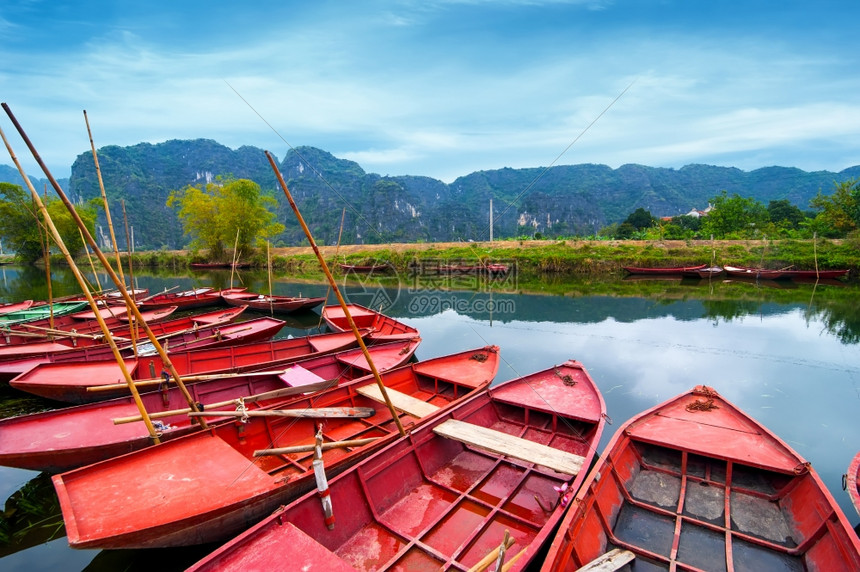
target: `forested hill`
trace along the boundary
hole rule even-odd
[[[676,170],[627,164],[617,169],[595,164],[482,171],[460,177],[449,185],[431,178],[416,176],[384,177],[364,171],[357,163],[337,158],[327,152],[307,146],[290,151],[278,165],[318,243],[335,244],[339,232],[342,212],[346,208],[342,243],[480,240],[488,238],[489,204],[493,198],[494,235],[498,238],[540,233],[545,236],[590,235],[608,224],[619,222],[641,206],[656,216],[672,216],[707,207],[708,200],[723,191],[756,199],[766,205],[770,200],[787,199],[804,211],[818,191],[831,194],[835,182],[860,177],[860,165],[838,172],[806,172],[795,168],[771,167],[745,172],[738,169],[692,164]],[[108,146],[99,150],[99,162],[115,222],[122,221],[122,200],[139,248],[178,248],[187,243],[175,213],[164,205],[171,190],[209,181],[220,175],[252,179],[278,199],[278,219],[288,227],[280,240],[283,245],[299,244],[304,238],[281,190],[276,190],[276,180],[262,149],[247,146],[234,150],[210,140],[174,140],[154,145],[144,143],[128,147]],[[66,189],[73,200],[101,196],[90,151],[77,157]],[[17,171],[0,165],[0,179],[21,184]]]

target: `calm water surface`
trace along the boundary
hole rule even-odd
[[[486,283],[459,283],[472,291],[443,291],[438,282],[403,279],[383,288],[368,282],[351,283],[343,289],[350,301],[378,308],[420,329],[423,341],[417,353],[418,360],[491,344],[500,345],[502,362],[496,382],[537,371],[573,358],[583,363],[602,391],[612,423],[604,433],[601,451],[617,427],[630,417],[698,384],[709,385],[774,432],[813,464],[852,524],[860,521],[841,486],[841,477],[860,445],[860,311],[856,305],[858,285],[798,285],[789,292],[759,284],[731,283],[673,283],[663,288],[643,283],[616,285],[555,282],[552,295],[489,293]],[[42,505],[48,525],[37,532],[61,535],[50,542],[37,535],[0,544],[0,570],[105,570],[182,569],[211,549],[131,551],[71,551],[57,524],[57,511],[49,477],[32,472],[0,467],[0,498],[8,499],[6,517],[0,517],[0,534],[7,533],[11,507]],[[0,301],[44,297],[43,273],[0,266]],[[177,286],[184,288],[201,285],[229,286],[229,273],[213,273],[184,277],[141,275],[138,284],[154,291]],[[6,390],[0,393],[0,417],[47,407],[51,404]],[[272,289],[279,294],[326,295],[324,285],[292,283],[278,278]],[[320,320],[317,312],[291,318],[281,336],[312,333]],[[245,274],[242,283],[254,291],[268,291],[266,276]],[[62,273],[54,285],[55,295],[78,291],[74,281]]]

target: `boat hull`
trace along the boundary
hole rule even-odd
[[[73,469],[144,448],[153,443],[143,422],[114,424],[113,419],[139,416],[139,408],[130,396],[106,401],[0,420],[0,465],[54,473]],[[201,404],[208,410],[234,410],[236,402],[216,405],[226,401],[278,391],[319,381],[326,381],[334,385],[345,383],[371,372],[360,349],[296,360],[277,372],[274,364],[266,368],[268,375],[228,375],[202,380],[189,380],[186,386],[195,403]],[[148,414],[156,416],[154,421],[162,442],[199,430],[200,425],[187,416],[187,401],[178,387],[172,385],[162,390],[146,392],[142,387],[141,400]],[[379,372],[404,365],[414,354],[418,340],[371,346],[369,350]],[[289,397],[278,395],[259,402],[247,399],[247,408],[255,409],[275,401],[287,401]],[[225,421],[216,419],[209,420],[209,425]]]
[[[209,431],[181,437],[164,444],[54,476],[54,483],[60,500],[70,546],[80,548],[134,548],[176,546],[225,540],[271,513],[279,505],[313,486],[312,452],[254,457],[254,450],[313,442],[318,419],[252,417],[247,424],[236,422],[216,426]],[[290,409],[333,406],[372,407],[376,413],[369,418],[325,420],[325,441],[377,437],[377,441],[345,451],[336,449],[326,453],[328,475],[337,473],[399,436],[386,406],[361,394],[358,389],[376,383],[367,376],[316,395],[291,402]],[[497,348],[484,348],[460,354],[462,380],[453,382],[424,374],[420,363],[383,373],[384,384],[423,399],[452,404],[488,385],[498,368]],[[421,421],[405,414],[400,416],[404,425]],[[431,359],[422,367],[432,369]]]
[[[419,336],[418,330],[381,313],[356,304],[347,304],[352,320],[358,328],[371,330],[368,338],[374,341],[392,341],[406,339]],[[332,305],[323,307],[322,316],[330,330],[341,332],[350,331],[350,326],[341,306]]]
[[[717,570],[815,570],[844,571],[860,569],[860,540],[813,468],[787,445],[711,389],[700,386],[630,420],[618,430],[571,505],[550,548],[542,572],[576,570],[617,547],[634,553],[638,568]]]
[[[515,571],[524,570],[539,557],[541,547],[564,513],[564,489],[574,492],[585,476],[602,430],[605,410],[601,396],[580,363],[570,362],[510,381],[474,396],[418,428],[328,483],[335,519],[333,528],[328,529],[316,490],[303,496],[219,549],[188,570],[224,570],[273,569],[278,562],[307,563],[310,569],[403,570],[469,569],[500,545],[507,531],[515,542],[507,549],[505,562]],[[579,456],[583,469],[575,476],[564,472],[554,463],[551,468],[446,437],[444,428],[453,421],[465,426],[493,429],[509,437],[523,448],[546,445],[565,456]]]

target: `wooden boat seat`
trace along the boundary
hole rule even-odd
[[[494,453],[501,454],[527,462],[543,466],[564,474],[577,475],[581,469],[584,462],[584,457],[491,429],[454,419],[450,419],[437,426],[432,430],[438,435],[489,450]]]
[[[386,387],[386,392],[395,409],[416,418],[423,418],[437,411],[439,408],[434,405],[413,397],[407,394]],[[384,403],[385,401],[377,384],[373,383],[356,389],[356,391],[361,395],[379,402]]]
[[[628,550],[623,550],[618,547],[598,557],[575,572],[613,572],[618,570],[628,563],[635,559],[635,554]]]

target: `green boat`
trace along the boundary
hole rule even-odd
[[[7,326],[35,321],[49,318],[52,307],[54,317],[76,312],[81,311],[89,307],[88,301],[70,301],[68,302],[56,302],[51,305],[46,304],[0,315],[0,326]]]

